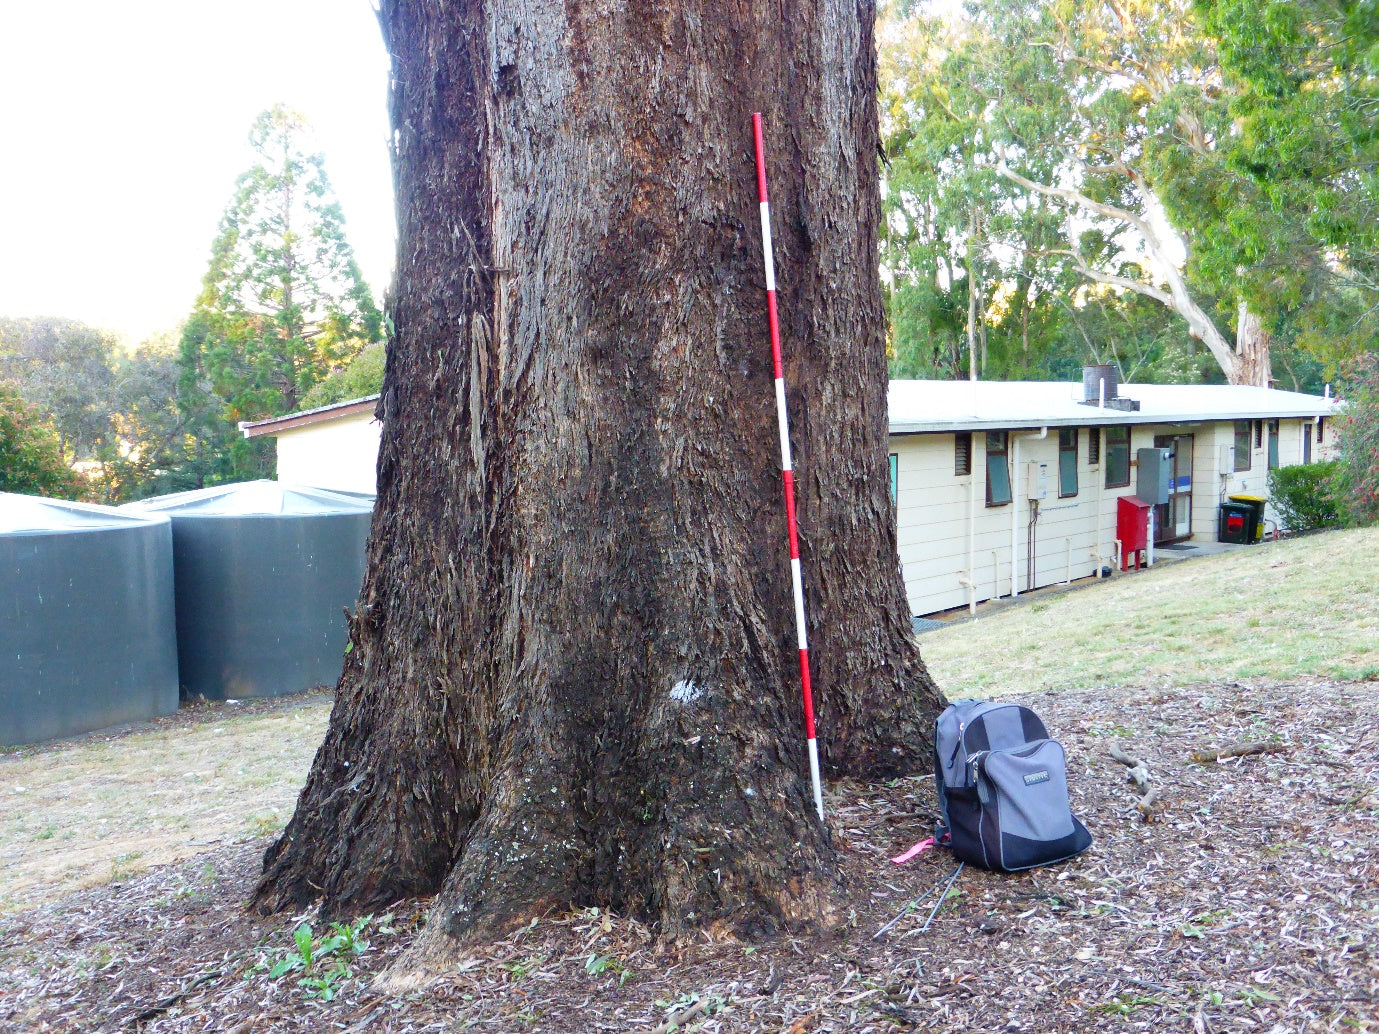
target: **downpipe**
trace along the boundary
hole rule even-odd
[[[1020,507],[1019,509],[1020,494],[1012,490],[1011,544],[1011,597],[1019,596],[1018,577],[1018,548]],[[1020,435],[1012,434],[1013,445],[1012,452],[1013,471],[1012,475],[1013,489],[1018,483],[1020,475],[1020,444],[1022,440],[1036,441],[1048,438],[1048,427],[1044,426],[1038,434]],[[1025,496],[1030,487],[1027,483]]]

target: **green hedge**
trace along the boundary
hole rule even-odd
[[[1291,532],[1301,532],[1343,526],[1345,509],[1338,501],[1338,464],[1334,460],[1279,468],[1269,472],[1269,493],[1274,509],[1278,512],[1284,529]]]

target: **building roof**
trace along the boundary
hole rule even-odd
[[[1252,386],[1120,384],[1119,397],[1139,402],[1140,409],[1132,411],[1082,404],[1083,385],[1072,382],[891,380],[888,395],[890,434],[903,434],[1038,427],[1174,424],[1232,420],[1324,417],[1333,415],[1341,405],[1333,398]],[[276,434],[299,427],[374,412],[378,394],[272,419],[238,424],[245,437]]]
[[[379,394],[362,397],[266,420],[239,423],[238,427],[246,438],[268,435],[274,435],[299,427],[374,412]]]
[[[1253,386],[1120,384],[1119,395],[1141,404],[1137,412],[1083,404],[1083,385],[1071,382],[891,380],[888,396],[890,430],[891,434],[1042,427],[1193,423],[1230,420],[1326,417],[1335,413],[1340,406],[1335,399]]]

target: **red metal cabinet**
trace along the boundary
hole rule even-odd
[[[1134,555],[1136,570],[1140,565],[1140,551],[1147,549],[1148,545],[1149,521],[1152,505],[1134,496],[1119,497],[1117,503],[1117,538],[1121,544],[1121,562],[1123,571],[1127,569],[1131,555]]]

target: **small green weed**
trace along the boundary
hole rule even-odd
[[[255,837],[262,837],[271,835],[279,832],[282,826],[281,817],[275,809],[272,813],[251,815],[245,822],[251,835]]]
[[[286,949],[260,958],[246,975],[246,979],[262,974],[275,981],[291,973],[302,973],[297,982],[306,996],[329,1001],[335,997],[341,984],[352,976],[350,962],[368,950],[369,944],[363,935],[374,920],[371,915],[350,923],[337,922],[331,924],[328,931],[318,936],[309,923],[302,923],[292,933],[295,949]],[[381,930],[390,930],[391,914],[377,919],[376,927]]]
[[[532,955],[519,962],[506,963],[503,967],[509,973],[509,981],[515,983],[524,979],[546,961],[546,955]]]
[[[594,954],[588,958],[585,968],[589,975],[597,977],[609,972],[618,975],[618,984],[620,988],[630,978],[631,972],[619,959],[610,955],[600,955]]]
[[[1229,918],[1232,914],[1228,909],[1215,909],[1200,913],[1191,918],[1191,923],[1204,927],[1214,925],[1224,919]]]
[[[141,864],[131,864],[143,856],[143,851],[135,851],[118,855],[112,860],[111,875],[112,882],[119,882],[145,871],[147,867]]]
[[[1164,1002],[1157,998],[1132,993],[1127,991],[1120,994],[1106,1002],[1094,1006],[1092,1011],[1125,1017],[1131,1016],[1139,1009],[1148,1005],[1163,1006]]]

